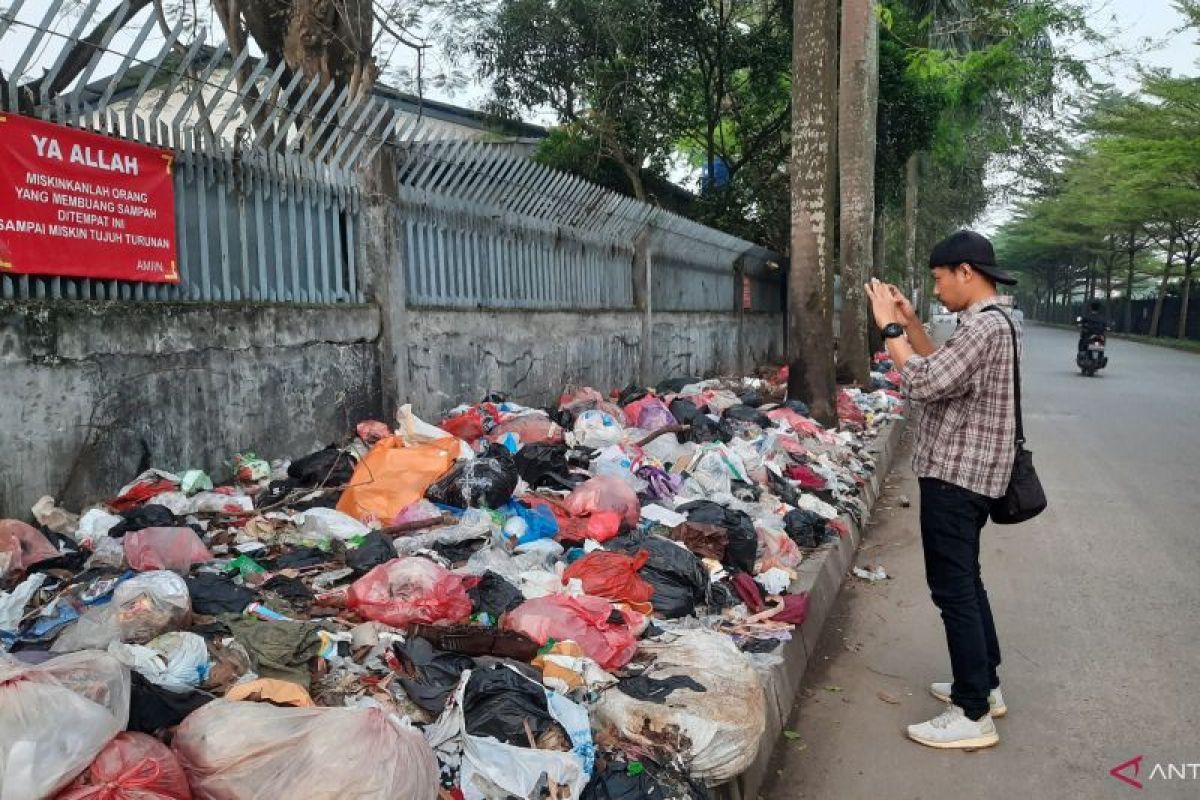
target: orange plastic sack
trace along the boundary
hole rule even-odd
[[[184,771],[170,749],[156,739],[143,733],[121,732],[99,752],[88,768],[65,789],[56,796],[55,800],[191,800],[192,796]]]
[[[211,561],[213,557],[194,530],[188,527],[162,527],[143,529],[126,534],[123,544],[126,561],[136,571],[169,570],[186,574],[193,564]]]
[[[368,619],[378,621],[397,628],[403,628],[413,623],[461,622],[471,614],[472,604],[463,586],[461,577],[423,557],[406,557],[395,559],[374,568],[351,585],[348,593],[347,606]]]
[[[636,493],[629,485],[618,479],[610,476],[598,476],[590,479],[576,488],[566,499],[565,506],[572,515],[582,517],[605,511],[617,513],[627,528],[633,528],[638,525],[641,515],[641,505]]]
[[[390,436],[379,441],[358,464],[352,476],[350,484],[338,502],[336,509],[365,523],[377,521],[387,525],[407,506],[422,499],[430,485],[450,469],[460,451],[459,440],[451,437],[406,447],[401,437]]]
[[[574,577],[580,579],[586,594],[629,603],[647,603],[654,594],[653,586],[641,578],[638,573],[648,560],[648,553],[643,550],[632,557],[622,553],[603,551],[595,551],[584,556],[570,565],[563,574],[564,584]]]
[[[58,557],[59,552],[40,531],[25,523],[17,520],[0,520],[0,576],[10,571],[23,570],[39,562]]]
[[[606,599],[591,596],[573,597],[565,595],[550,595],[545,597],[529,600],[507,614],[504,621],[505,627],[527,635],[541,646],[551,639],[558,641],[573,641],[580,645],[586,654],[607,670],[615,670],[628,663],[637,649],[637,640],[625,625],[616,625],[608,622],[614,607]]]

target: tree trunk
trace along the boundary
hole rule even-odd
[[[1184,281],[1182,293],[1180,315],[1177,330],[1177,339],[1187,339],[1190,295],[1192,280],[1192,273],[1195,256],[1192,256],[1185,261],[1184,274]]]
[[[1134,232],[1129,233],[1127,253],[1128,259],[1126,277],[1124,305],[1124,333],[1133,333],[1132,320],[1132,296],[1135,268],[1135,259],[1136,253]]]
[[[1105,286],[1105,316],[1110,319],[1112,299],[1113,273],[1114,269],[1115,255],[1111,251],[1106,257]]]
[[[843,298],[838,355],[840,373],[861,386],[870,380],[870,357],[867,336],[868,317],[863,284],[870,280],[873,262],[875,191],[874,185],[878,83],[878,24],[873,0],[843,0],[838,101],[838,160],[840,172],[840,268]]]
[[[873,242],[872,277],[884,280],[887,238],[886,229],[887,220],[885,208],[881,206],[877,209],[873,227]],[[878,327],[868,318],[868,336],[870,353],[876,353],[883,349],[883,341]]]
[[[1149,336],[1158,337],[1162,312],[1175,254],[1176,235],[1172,230],[1168,244],[1167,257],[1154,306],[1150,325]]]
[[[919,153],[913,153],[906,162],[905,203],[905,267],[904,288],[912,300],[918,283],[916,277],[916,249],[918,202],[919,164]]]
[[[790,165],[791,211],[791,235],[789,288],[791,360],[788,395],[808,403],[815,418],[826,424],[836,424],[835,375],[832,328],[833,272],[832,231],[835,209],[836,152],[837,8],[835,0],[796,0],[794,6],[791,161]]]

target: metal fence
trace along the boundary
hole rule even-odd
[[[403,232],[408,301],[411,306],[534,309],[632,309],[635,305],[637,243],[642,242],[650,258],[651,307],[663,311],[733,310],[742,293],[737,270],[740,266],[751,282],[752,309],[777,312],[781,307],[778,271],[769,267],[775,256],[751,243],[544,166],[499,143],[430,137],[402,141],[396,167],[401,205],[397,222]]]
[[[172,149],[175,153],[176,231],[181,282],[177,285],[26,275],[0,275],[0,297],[21,299],[176,300],[217,301],[361,302],[364,298],[357,255],[359,242],[357,164],[372,157],[397,129],[401,114],[383,99],[367,96],[352,98],[342,91],[242,53],[233,59],[226,46],[208,47],[202,31],[190,43],[182,41],[182,18],[156,48],[145,45],[158,24],[152,11],[147,11],[141,25],[120,34],[133,40],[116,43],[116,26],[80,51],[81,37],[104,19],[97,0],[90,0],[77,16],[63,15],[64,0],[53,0],[41,11],[23,10],[24,0],[19,0],[0,14],[0,52],[19,52],[5,76],[8,90],[0,93],[0,111],[25,114],[48,121]],[[49,90],[81,51],[87,62],[57,93]],[[91,80],[102,60],[112,72],[105,79]],[[241,70],[255,92],[238,89],[236,75]],[[75,19],[69,31],[56,29],[56,21]]]

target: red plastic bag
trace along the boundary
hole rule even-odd
[[[37,563],[60,556],[59,552],[40,531],[21,521],[8,519],[0,521],[0,576],[10,571],[24,570]]]
[[[213,556],[204,545],[194,530],[188,527],[147,528],[126,534],[123,543],[126,561],[136,571],[166,570],[187,573],[193,564],[212,560]]]
[[[564,432],[561,427],[547,417],[540,414],[523,414],[496,425],[492,430],[488,438],[494,442],[498,441],[509,433],[515,433],[520,439],[521,444],[561,444],[564,440]]]
[[[170,749],[156,739],[143,733],[122,732],[109,742],[99,753],[88,768],[66,788],[56,796],[55,800],[191,800],[192,795],[184,771]]]
[[[584,556],[570,565],[563,574],[563,584],[574,578],[580,579],[587,594],[622,602],[643,603],[649,602],[654,593],[653,586],[641,578],[638,573],[648,560],[648,553],[643,550],[632,557],[621,553],[602,551],[595,551]]]
[[[599,410],[610,415],[616,420],[623,420],[623,412],[620,407],[612,403],[592,387],[584,387],[577,390],[567,392],[560,396],[559,408],[571,412],[575,417],[587,410]]]
[[[792,465],[787,468],[785,472],[787,478],[797,483],[801,488],[812,491],[820,491],[826,488],[827,482],[825,478],[815,473],[811,468],[804,465]]]
[[[566,499],[565,507],[573,516],[582,517],[593,515],[599,512],[614,512],[620,516],[621,523],[628,528],[633,528],[638,525],[641,515],[641,506],[636,493],[627,483],[610,476],[598,476],[590,479],[576,488]]]
[[[472,604],[463,586],[462,578],[430,560],[420,557],[406,557],[395,559],[374,568],[349,587],[347,606],[368,619],[377,621],[402,629],[413,623],[461,622],[471,614]]]
[[[490,403],[484,403],[469,409],[465,412],[448,417],[437,426],[462,440],[472,443],[486,435],[495,425],[501,417],[501,413],[495,405]]]
[[[506,615],[504,626],[524,634],[542,646],[552,638],[558,641],[570,640],[579,644],[586,654],[607,670],[617,669],[629,662],[637,648],[637,640],[626,626],[613,624],[608,621],[613,611],[612,603],[602,598],[589,596],[550,595],[545,597],[529,600]]]

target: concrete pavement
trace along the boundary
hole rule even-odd
[[[989,525],[984,532],[982,563],[1004,654],[1001,677],[1010,714],[997,722],[1001,745],[973,753],[931,751],[905,739],[903,726],[938,714],[942,706],[926,692],[929,681],[951,679],[942,626],[925,584],[918,525],[918,486],[902,455],[858,558],[858,564],[882,563],[894,579],[873,585],[851,578],[837,601],[788,727],[796,737],[778,741],[772,780],[760,795],[768,800],[1000,798],[1200,798],[1200,758],[1200,355],[1110,339],[1110,366],[1097,378],[1083,378],[1074,366],[1074,334],[1030,326],[1023,365],[1027,436],[1051,503],[1047,512],[1029,524],[1008,528]],[[1111,768],[1142,755],[1137,776],[1141,791],[1108,775]],[[904,510],[894,501],[903,493],[913,505]]]

